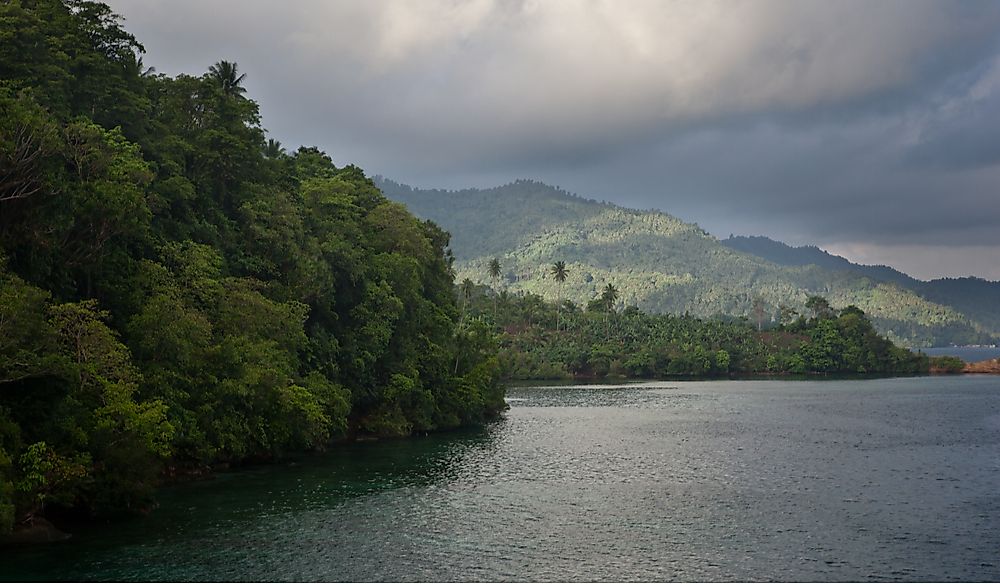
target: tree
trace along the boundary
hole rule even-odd
[[[272,159],[277,159],[286,156],[285,150],[281,144],[281,142],[273,139],[268,139],[268,140],[264,148],[264,157]]]
[[[44,189],[47,175],[46,162],[58,150],[60,141],[54,121],[38,104],[22,95],[15,98],[6,97],[5,92],[0,92],[0,110],[4,111],[0,119],[0,206],[3,202],[27,198],[38,193]]]
[[[781,305],[779,309],[779,322],[782,326],[786,326],[792,323],[798,315],[798,312],[792,308],[785,305]]]
[[[459,286],[462,301],[461,310],[461,321],[464,322],[468,307],[468,304],[472,297],[475,285],[469,278],[465,278]]]
[[[764,300],[760,297],[755,297],[753,301],[752,310],[757,325],[758,331],[761,331],[762,329],[766,306]]]
[[[565,263],[562,261],[556,261],[550,270],[558,284],[557,317],[557,325],[556,329],[558,333],[560,326],[562,295],[563,285],[567,278],[568,274]]]
[[[619,291],[612,283],[608,283],[601,293],[601,298],[607,311],[610,312],[614,310],[615,304],[619,298]]]
[[[813,312],[815,318],[828,318],[833,316],[833,311],[827,299],[817,295],[812,295],[807,298],[807,300],[804,306]]]
[[[502,268],[501,264],[497,258],[493,258],[489,263],[488,268],[488,273],[490,278],[493,283],[494,309],[494,323],[497,319],[497,310],[498,292],[499,294],[498,285],[499,279],[502,273]]]
[[[233,97],[242,98],[246,91],[242,84],[246,77],[246,74],[238,74],[238,65],[234,62],[230,62],[223,60],[213,65],[209,69],[209,77],[216,82],[226,96]]]
[[[607,329],[607,334],[610,335],[610,322],[609,317],[611,312],[613,312],[615,304],[619,297],[619,291],[612,283],[608,283],[601,293],[601,301],[605,309],[605,324]]]

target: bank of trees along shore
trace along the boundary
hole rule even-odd
[[[459,328],[447,234],[384,198],[358,167],[338,165],[314,147],[289,152],[264,134],[256,102],[247,97],[238,65],[220,60],[203,75],[167,77],[143,66],[140,46],[105,4],[76,0],[17,0],[0,4],[0,533],[39,514],[70,510],[95,514],[145,508],[163,469],[191,470],[215,463],[271,458],[292,450],[319,449],[348,434],[402,435],[481,422],[504,407],[493,331],[472,321]]]
[[[768,327],[745,319],[702,319],[688,315],[646,314],[633,307],[619,308],[619,289],[612,283],[606,283],[600,294],[583,307],[561,299],[552,304],[533,294],[512,294],[485,286],[477,286],[468,303],[470,315],[489,320],[502,335],[501,364],[504,377],[511,379],[543,379],[614,376],[640,378],[654,378],[674,376],[702,376],[808,374],[907,374],[928,372],[931,359],[896,346],[876,332],[862,311],[853,306],[835,311],[823,297],[809,298],[810,315],[800,315],[790,310],[783,311],[783,321]],[[552,275],[558,271],[558,263],[551,268]]]

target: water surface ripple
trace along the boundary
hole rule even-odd
[[[628,580],[907,581],[1000,580],[1000,378],[966,377],[814,382],[750,381],[649,383],[633,385],[512,388],[509,392],[511,408],[504,419],[483,431],[348,446],[292,464],[244,470],[163,491],[161,507],[150,516],[82,531],[65,544],[0,551],[0,572],[5,580],[361,580],[533,580]]]

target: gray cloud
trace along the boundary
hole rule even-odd
[[[880,254],[925,276],[957,269],[1000,278],[1000,267],[983,250],[1000,250],[1000,207],[997,190],[1000,155],[1000,4],[987,2],[887,1],[792,2],[778,1],[661,2],[452,0],[324,2],[113,0],[112,5],[149,49],[148,62],[166,73],[198,73],[220,58],[239,61],[271,133],[287,144],[316,144],[340,161],[423,186],[485,186],[525,176],[556,183],[586,196],[666,210],[718,233],[763,233],[795,243],[818,243],[870,261]],[[969,253],[945,266],[926,250],[960,247]]]

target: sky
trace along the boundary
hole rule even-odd
[[[247,94],[259,102],[266,130],[287,147],[317,145],[339,164],[353,163],[397,181],[426,188],[490,187],[523,178],[545,181],[586,197],[644,209],[661,209],[718,235],[765,235],[794,245],[813,244],[856,261],[891,265],[919,278],[977,276],[1000,280],[1000,2],[696,0],[352,0],[110,0],[148,51],[143,60],[163,74],[202,74],[217,60],[235,61],[246,75]]]

